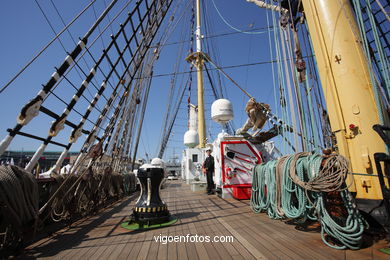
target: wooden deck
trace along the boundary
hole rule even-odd
[[[64,259],[206,259],[350,259],[390,259],[389,256],[377,250],[390,245],[385,241],[381,241],[370,247],[357,251],[332,249],[324,245],[318,232],[297,231],[295,226],[287,224],[281,221],[269,219],[265,214],[254,214],[249,207],[249,201],[224,200],[215,195],[209,196],[203,193],[192,193],[189,186],[179,181],[170,181],[168,187],[162,191],[163,198],[168,204],[170,212],[179,218],[177,223],[169,227],[141,232],[130,231],[120,227],[121,223],[127,220],[138,194],[121,201],[97,215],[74,223],[71,227],[62,230],[29,246],[26,252],[28,256],[35,258]],[[233,236],[234,241],[229,243],[171,243],[163,244],[159,242],[155,242],[154,237],[160,235],[201,235],[213,237],[222,235]]]

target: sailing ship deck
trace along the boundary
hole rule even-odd
[[[265,214],[254,214],[249,207],[249,201],[225,200],[215,195],[211,196],[198,192],[192,192],[189,186],[180,181],[169,181],[168,187],[162,191],[162,197],[168,204],[170,211],[179,218],[177,223],[169,227],[141,232],[129,231],[120,226],[128,217],[139,193],[122,200],[95,216],[76,222],[72,226],[59,231],[49,237],[36,242],[27,248],[26,254],[35,258],[64,259],[212,259],[341,259],[389,259],[389,256],[379,251],[379,248],[390,246],[388,241],[382,240],[369,247],[356,251],[331,249],[322,242],[320,233],[296,230],[295,226],[281,221],[269,219]],[[155,241],[153,236],[164,235],[183,235],[234,236],[234,241],[230,243],[171,243],[163,244]]]

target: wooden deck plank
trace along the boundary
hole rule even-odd
[[[87,243],[83,243],[84,241],[79,245],[81,249],[73,254],[74,258],[83,259],[88,258],[97,257],[105,251],[109,247],[105,244],[110,242],[115,237],[112,237],[112,233],[118,225],[120,225],[122,218],[116,218],[114,213],[101,218],[100,222],[102,222],[101,224],[95,223],[98,224],[98,228],[93,228],[94,223],[89,224],[93,227],[92,231],[87,234],[88,236]],[[128,204],[134,199],[133,195],[132,198],[123,202],[122,206],[122,210],[116,213],[122,214],[120,213],[123,211],[125,212],[128,207]]]
[[[136,252],[138,255],[137,247],[136,249],[137,244],[144,241],[143,234],[143,232],[133,231],[128,230],[126,233],[125,242],[124,246],[121,246],[117,248],[117,252],[115,254],[117,260],[118,259],[128,259],[129,256],[134,254]],[[131,203],[130,208],[131,208],[135,205]],[[130,209],[128,212],[130,213]],[[116,259],[115,258],[111,258],[114,259]]]
[[[181,196],[182,200],[181,199],[183,208],[186,218],[181,220],[183,227],[183,236],[190,235],[195,235],[197,231],[196,231],[194,223],[196,221],[200,221],[196,217],[197,212],[201,206],[197,205],[199,207],[194,207],[193,203],[190,202],[195,198],[193,194],[191,199],[189,199],[188,192],[186,196]],[[190,243],[185,243],[186,248],[189,259],[209,259],[208,255],[203,245],[201,247],[198,243],[194,243],[188,242]]]
[[[332,249],[323,244],[320,234],[315,232],[306,232],[296,230],[294,225],[289,225],[281,221],[269,219],[265,213],[254,214],[249,207],[249,201],[225,200],[215,196],[209,196],[199,192],[191,192],[189,185],[184,184],[179,181],[170,181],[168,187],[162,190],[162,197],[167,203],[171,214],[178,216],[177,223],[169,227],[141,232],[136,232],[123,229],[119,226],[130,214],[135,202],[136,194],[129,198],[122,200],[94,216],[76,222],[71,226],[63,229],[48,237],[35,242],[27,248],[27,254],[40,259],[46,258],[51,259],[171,259],[246,259],[345,259],[349,260],[366,259],[386,259],[390,257],[377,249],[390,246],[385,240],[379,241],[370,247],[356,251]],[[218,236],[233,236],[235,242],[225,243],[201,243],[183,242],[163,244],[155,241],[154,236],[161,235],[167,236],[206,235],[211,237]]]
[[[390,248],[390,241],[388,240],[382,240],[375,244],[371,247],[372,249],[372,253],[373,259],[382,260],[389,259],[390,257],[389,255],[384,253],[380,251],[379,250],[379,249],[384,248]]]
[[[367,248],[361,249],[358,251],[348,250],[344,253],[346,253],[346,257],[347,259],[351,259],[368,260],[373,259],[372,250],[371,246],[370,248]]]
[[[119,258],[119,256],[123,250],[127,245],[130,238],[130,235],[126,234],[124,234],[116,237],[118,237],[118,240],[116,248],[108,255],[106,259],[114,260]]]
[[[196,251],[199,258],[203,260],[204,259],[210,259],[208,252],[207,254],[206,246],[209,248],[209,245],[205,244],[205,245],[200,243],[191,243],[195,245]],[[190,223],[188,224],[189,230],[189,234],[193,235],[200,234],[200,227],[199,230],[197,230],[194,223]],[[199,221],[198,217],[196,217],[195,220]]]
[[[180,236],[180,235],[184,236],[185,235],[185,231],[183,228],[183,223],[182,219],[189,215],[187,214],[183,214],[184,210],[185,210],[185,206],[182,202],[181,198],[175,198],[175,202],[172,213],[174,216],[178,218],[178,222],[175,226],[174,224],[175,234]],[[188,257],[185,243],[181,242],[177,243],[177,258],[180,259],[186,260],[190,259]],[[179,188],[176,192],[180,192]]]
[[[147,238],[149,232],[148,231],[144,231],[142,232],[141,232],[139,237],[138,237],[137,241],[133,246],[133,248],[129,255],[128,254],[127,259],[132,258],[134,257],[136,260],[140,252],[142,244]]]
[[[230,232],[223,226],[218,222],[219,221],[215,219],[213,220],[212,221],[213,225],[211,225],[211,229],[213,232],[215,234],[219,236],[224,236],[222,235],[230,236],[234,239]],[[238,249],[237,251],[234,246],[234,240],[233,241],[233,242],[227,242],[221,243],[221,247],[222,246],[224,251],[231,257],[239,255]]]
[[[154,259],[168,259],[168,243],[156,242],[159,243],[157,254],[157,257]],[[174,207],[174,205],[170,205],[171,195],[171,189],[169,189],[170,184],[169,182],[168,187],[167,187],[163,190],[165,194],[164,198],[162,198],[168,205],[169,209]],[[165,236],[167,236],[169,232],[169,227],[164,227],[166,228],[159,229],[158,235]]]
[[[254,255],[256,259],[276,259],[286,255],[284,255],[279,252],[273,252],[254,238],[253,234],[251,229],[247,230],[244,225],[237,225],[237,222],[235,220],[235,227],[234,229],[227,217],[222,217],[226,214],[234,216],[238,213],[242,213],[239,208],[235,208],[229,207],[231,208],[222,214],[221,210],[213,210],[215,211],[210,210],[214,216],[220,216],[216,219],[234,236],[234,238],[238,239],[241,244],[253,255]]]
[[[265,224],[258,223],[253,221],[250,222],[250,226],[246,219],[242,218],[238,220],[241,226],[246,226],[248,230],[256,230],[257,235],[257,239],[264,242],[262,243],[267,243],[267,248],[270,249],[272,248],[272,251],[283,251],[283,255],[284,254],[294,259],[310,258],[321,259],[328,259],[328,257],[317,253],[313,250],[302,243],[294,237],[294,238],[285,239],[286,229],[282,229],[276,230],[272,228]],[[296,251],[297,247],[303,250]],[[282,258],[282,255],[278,256]],[[268,242],[271,244],[269,246]]]
[[[312,256],[312,257],[328,259],[330,255],[334,259],[344,259],[344,251],[334,250],[330,252],[328,247],[322,242],[321,238],[318,233],[301,232],[296,230],[293,226],[280,223],[286,227],[281,227],[276,225],[276,223],[272,223],[272,220],[267,220],[261,227],[274,238],[278,240],[283,241],[285,246],[291,248],[292,251],[295,248],[299,248],[303,250],[299,250],[306,253],[307,257]],[[254,223],[258,228],[260,225],[260,223]],[[307,241],[310,241],[310,247],[307,242]]]
[[[196,227],[198,231],[196,234],[201,236],[204,238],[207,236],[209,236],[211,240],[215,234],[211,232],[210,231],[210,227],[211,223],[210,221],[210,217],[207,213],[207,212],[202,213],[204,214],[200,214],[196,217],[198,221]],[[209,243],[203,243],[206,249],[208,255],[210,259],[223,259],[224,255],[219,252],[218,249],[217,243],[211,243],[213,242]],[[202,202],[202,199],[199,199],[198,202],[199,205],[202,205],[202,208],[205,212],[205,206]],[[228,259],[232,259],[229,257],[228,255]]]
[[[121,212],[115,216],[119,221],[110,234],[107,234],[111,237],[109,239],[104,242],[109,246],[99,257],[101,259],[115,259],[126,245],[125,241],[129,235],[129,231],[121,228],[120,225],[124,222],[128,220],[131,213],[131,206],[127,206],[124,211]],[[134,202],[133,200],[130,204],[132,205]]]
[[[173,185],[169,185],[167,188],[168,193],[167,202],[169,206],[170,213],[172,214],[177,211],[176,210],[177,205],[176,202],[175,195],[177,194],[178,190]],[[168,259],[176,260],[178,259],[177,248],[177,244],[179,243],[168,243],[167,254]],[[167,232],[165,233],[169,236],[173,236],[174,238],[177,234],[175,229],[175,225],[173,225],[166,228]]]
[[[110,227],[110,230],[106,230],[105,235],[104,233],[105,237],[106,238],[100,239],[101,245],[94,246],[92,251],[94,251],[94,254],[90,257],[93,259],[107,259],[115,250],[117,245],[115,243],[118,237],[115,233],[112,236],[112,232],[116,229],[118,224],[120,224],[123,220],[123,218],[121,218],[120,222],[115,224]]]
[[[183,243],[185,247],[187,256],[189,260],[195,260],[202,259],[199,256],[194,243]],[[187,223],[183,229],[183,235],[190,234],[190,230]]]
[[[273,238],[278,240],[278,241],[289,236],[289,239],[286,240],[284,244],[285,247],[289,248],[290,251],[295,251],[298,245],[299,248],[306,247],[302,244],[296,244],[297,240],[299,240],[299,232],[291,227],[291,225],[285,225],[278,221],[273,220],[269,219],[255,217],[257,216],[262,216],[258,214],[243,214],[240,218],[242,221],[238,227],[244,225],[248,225],[252,228],[256,226],[255,230],[262,230],[263,227],[267,229],[259,233],[265,233],[269,235],[271,240]],[[328,254],[322,255],[317,255],[318,248],[312,251],[310,247],[305,248],[305,253],[313,253],[312,257],[321,258],[326,258],[329,256],[329,252],[325,252]],[[318,234],[311,234],[304,231],[304,237],[303,241],[308,241],[309,238],[312,244],[313,240],[310,235],[314,235],[317,240],[319,239]],[[322,242],[320,244],[320,248],[328,249],[328,247],[324,246]],[[295,237],[292,241],[291,237]],[[341,252],[340,250],[336,252]],[[294,246],[291,245],[294,244]]]
[[[283,259],[290,258],[280,250],[275,250],[271,243],[268,241],[263,241],[259,238],[260,236],[253,231],[253,229],[248,228],[244,226],[237,228],[230,228],[236,233],[233,233],[234,237],[241,238],[242,242],[240,241],[249,252],[254,255],[256,259]],[[224,220],[220,220],[226,222]]]
[[[234,260],[244,260],[247,259],[239,255],[233,255],[232,258]]]
[[[160,243],[158,242],[153,241],[149,249],[147,254],[146,259],[157,259],[159,249],[160,245]],[[161,233],[161,231],[157,231],[156,229],[155,233],[156,232],[155,234],[157,235]]]
[[[140,251],[137,259],[141,260],[146,259],[147,259],[148,253],[152,246],[153,247],[158,247],[158,242],[155,242],[154,237],[154,236],[158,236],[161,231],[157,230],[159,229],[156,229],[148,231],[148,233],[145,240],[142,243]]]
[[[234,243],[230,243],[228,244],[224,243],[224,247],[230,248],[226,250],[229,251],[233,253],[232,257],[233,255],[234,257],[234,252],[236,252],[241,256],[246,259],[255,259],[255,258],[241,242],[243,241],[242,239],[238,240],[237,241],[237,237],[233,236],[234,240]],[[220,202],[219,200],[219,205],[224,205],[226,209],[230,211],[235,209],[236,208],[232,207],[223,200],[221,200]],[[223,230],[228,232],[227,234],[229,235],[233,235],[230,231],[229,229],[222,225],[218,225],[219,228],[220,226],[220,230]],[[219,214],[220,210],[213,210],[212,212],[216,214],[220,217],[224,216],[221,214]],[[218,217],[214,220],[219,222],[217,223],[221,223],[218,221]],[[213,202],[213,199],[209,201]],[[223,234],[226,234],[224,231]]]
[[[204,216],[208,219],[205,223],[211,232],[214,236],[231,236],[231,233],[218,222],[217,218],[214,214],[210,213],[215,210],[215,206],[209,202],[214,198],[207,197],[209,198],[206,200],[201,200],[201,204],[206,208],[207,208],[208,212],[204,213]],[[230,244],[230,245],[225,247],[224,245],[228,243],[217,242],[212,244],[214,245],[214,246],[217,251],[222,259],[232,259],[232,255],[237,255],[238,253],[236,249]],[[206,232],[206,233],[210,233],[210,232]]]
[[[121,205],[127,200],[122,200],[107,208],[102,213],[103,217],[101,216],[94,216],[86,219],[82,221],[78,221],[68,228],[61,230],[51,237],[51,243],[46,243],[34,249],[39,251],[38,257],[42,257],[48,255],[53,255],[57,258],[70,258],[78,252],[84,250],[89,250],[89,244],[94,243],[94,240],[90,239],[94,235],[103,232],[95,227],[100,226],[106,224],[107,218],[104,217],[110,216],[121,210]]]
[[[126,245],[123,249],[119,254],[117,258],[118,259],[125,259],[134,258],[131,256],[138,255],[139,251],[139,248],[138,248],[143,241],[144,241],[144,237],[145,233],[143,232],[133,232],[135,231],[131,232],[130,231],[129,238],[126,243]]]
[[[181,243],[177,243],[177,258],[180,260],[186,260],[190,259],[188,257],[186,248],[185,243],[179,242]],[[182,203],[178,203],[181,201],[177,199],[176,198],[175,202],[173,214],[177,217],[181,216],[183,217],[187,216],[185,214],[179,215],[180,212],[183,212],[184,207]],[[185,236],[181,219],[178,219],[178,221],[177,225],[174,225],[175,230],[175,234],[181,236],[179,235]]]

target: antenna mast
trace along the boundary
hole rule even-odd
[[[186,59],[189,62],[193,62],[197,69],[197,82],[198,114],[198,124],[199,144],[199,148],[204,148],[205,146],[206,140],[204,104],[203,68],[204,62],[204,55],[202,51],[201,44],[201,16],[200,7],[201,9],[200,0],[196,0],[196,18],[197,24],[195,33],[196,39],[196,52],[189,55]]]

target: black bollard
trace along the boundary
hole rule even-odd
[[[139,168],[137,176],[141,185],[141,193],[135,206],[133,210],[132,221],[139,224],[140,227],[147,223],[147,225],[160,224],[166,222],[170,220],[170,214],[167,205],[161,200],[160,195],[160,186],[162,181],[164,177],[164,170],[161,168],[152,167],[148,168]]]

